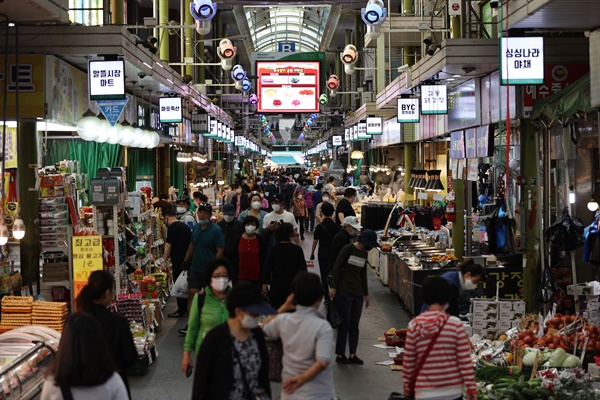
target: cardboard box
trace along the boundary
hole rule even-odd
[[[575,293],[575,286],[577,286],[577,294],[579,295],[592,296],[596,296],[600,295],[600,286],[588,286],[588,285],[584,283],[585,284],[569,285],[567,287],[567,294],[570,295],[574,295]]]
[[[477,334],[483,338],[492,340],[496,338],[498,331],[494,329],[490,330],[491,329],[482,329],[472,328],[472,332],[473,334]]]
[[[500,306],[500,315],[506,315],[512,313],[512,314],[517,313],[525,313],[525,303],[520,300],[502,300],[499,302]]]
[[[496,311],[497,313],[498,307],[498,302],[490,300],[484,299],[472,299],[472,305],[473,313],[478,312],[483,312]]]
[[[520,322],[524,314],[525,313],[516,313],[512,314],[501,314],[499,318],[499,321],[516,321]]]
[[[472,324],[474,330],[493,330],[497,331],[498,329],[498,322],[496,321],[480,321],[474,320]]]
[[[498,318],[498,313],[495,311],[490,311],[484,312],[476,311],[478,312],[473,312],[473,317],[471,318],[475,321],[496,321]]]
[[[511,329],[518,326],[520,322],[520,320],[514,320],[512,321],[499,321],[498,326],[500,332],[505,332]]]

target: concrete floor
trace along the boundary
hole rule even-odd
[[[347,400],[387,399],[391,391],[401,391],[402,387],[401,372],[392,372],[389,366],[375,365],[380,361],[389,360],[388,350],[373,347],[379,337],[392,326],[398,329],[407,327],[410,316],[396,296],[391,293],[381,282],[373,271],[368,273],[371,302],[371,306],[363,312],[360,324],[360,340],[357,353],[366,363],[362,366],[334,364],[334,380],[338,399]],[[149,371],[145,376],[129,378],[133,400],[186,400],[191,398],[192,378],[186,378],[181,369],[181,361],[183,349],[183,337],[178,334],[177,330],[185,325],[184,319],[165,318],[163,322],[161,331],[157,336],[158,359],[156,363],[150,366]],[[312,243],[312,233],[306,232],[302,247],[308,260]],[[175,300],[170,298],[163,312],[165,316],[175,310]],[[280,384],[271,383],[274,399],[280,399]],[[319,273],[317,264],[312,272]]]

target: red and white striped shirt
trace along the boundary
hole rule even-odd
[[[465,387],[467,394],[476,394],[476,388],[473,367],[470,355],[470,347],[466,332],[460,319],[451,316],[444,325],[448,315],[443,311],[427,311],[412,320],[409,324],[407,335],[403,365],[403,376],[404,392],[407,396],[410,391],[410,386],[418,365],[422,363],[422,358],[433,338],[443,328],[435,344],[424,363],[416,380],[414,391],[416,400],[423,399],[450,400],[455,399],[463,394]]]

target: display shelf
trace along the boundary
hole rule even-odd
[[[115,285],[115,290],[117,294],[121,294],[125,290],[127,286],[122,287],[122,267],[125,263],[120,263],[119,240],[124,240],[125,236],[125,231],[119,231],[119,218],[124,216],[124,211],[126,207],[126,203],[119,203],[115,204],[99,204],[93,205],[94,214],[93,223],[93,229],[98,230],[98,225],[97,216],[100,211],[106,211],[108,208],[108,214],[112,216],[113,226],[107,227],[108,229],[112,228],[114,233],[113,235],[102,235],[103,240],[113,240],[114,273]]]

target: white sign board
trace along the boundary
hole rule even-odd
[[[501,62],[502,84],[515,85],[527,85],[544,84],[544,44],[543,37],[503,37],[501,41]]]
[[[448,6],[448,15],[451,16],[460,16],[461,14],[461,0],[450,0]]]
[[[397,122],[402,123],[420,123],[420,117],[419,98],[397,98]]]
[[[160,123],[178,123],[182,122],[182,98],[178,97],[160,97],[159,100],[159,113]]]
[[[341,146],[342,144],[342,137],[340,136],[332,136],[332,142],[333,146]]]
[[[348,142],[350,141],[350,132],[349,134],[350,129],[349,128],[345,128],[345,132],[344,139],[347,143]]]
[[[358,139],[360,140],[369,139],[370,137],[368,133],[367,132],[367,123],[365,122],[361,122],[357,124],[358,128]]]
[[[421,85],[421,113],[424,115],[447,114],[447,89],[446,85]]]
[[[123,60],[108,61],[96,60],[90,60],[88,63],[88,78],[89,96],[90,100],[117,100],[126,98],[125,91],[125,65]]]
[[[366,127],[368,136],[369,135],[382,135],[383,131],[383,126],[382,117],[367,117]]]
[[[353,141],[357,141],[358,139],[358,125],[354,125],[352,129],[352,137]]]

